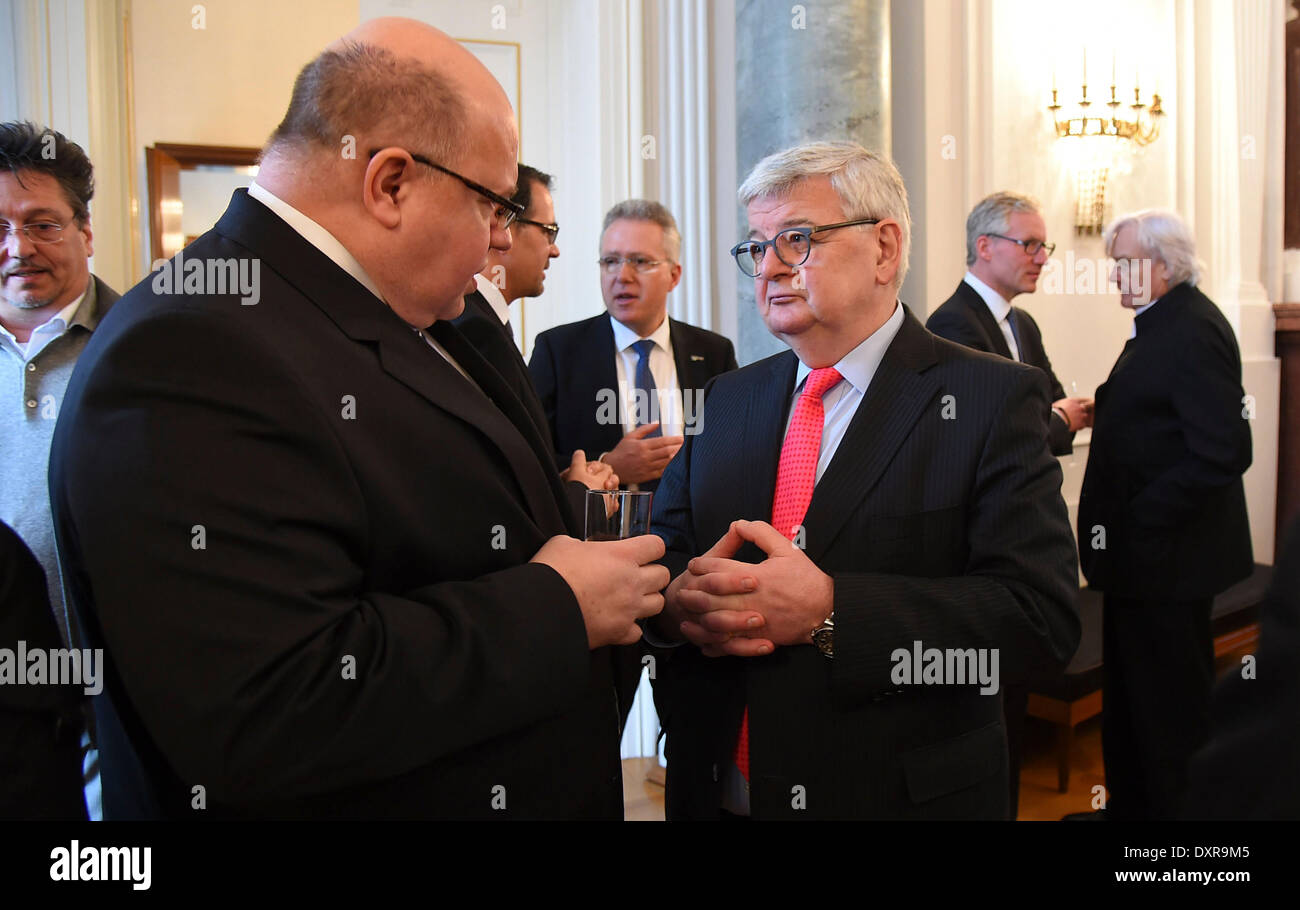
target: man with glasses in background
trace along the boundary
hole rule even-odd
[[[925,326],[935,334],[974,349],[1006,357],[1041,369],[1048,377],[1052,402],[1048,428],[1048,443],[1053,455],[1071,455],[1074,435],[1079,429],[1092,425],[1093,399],[1066,396],[1046,353],[1038,325],[1027,311],[1010,303],[1021,293],[1033,293],[1044,266],[1056,247],[1046,241],[1046,227],[1038,203],[1030,197],[1008,192],[997,192],[980,201],[971,211],[966,222],[967,272],[954,294],[930,315]],[[1017,816],[1023,727],[1029,688],[1013,685],[1003,688],[1011,762],[1010,777],[1011,819]]]
[[[93,167],[82,148],[58,132],[26,122],[0,123],[0,349],[3,353],[6,402],[0,424],[0,520],[12,527],[41,564],[48,591],[48,603],[64,647],[82,647],[83,641],[66,605],[50,509],[47,479],[48,454],[59,410],[75,364],[101,319],[119,295],[90,271],[88,260],[94,249],[89,206],[94,190]],[[86,805],[93,820],[101,816],[96,754],[88,738],[81,744],[86,754]],[[54,724],[50,724],[44,749],[56,747]],[[33,755],[43,746],[34,739],[25,745]],[[80,729],[80,721],[66,729]]]
[[[510,304],[523,297],[537,297],[543,292],[545,276],[551,260],[561,255],[556,242],[559,232],[551,192],[552,176],[522,163],[518,166],[517,189],[510,199],[524,211],[511,225],[511,245],[507,250],[490,249],[486,267],[474,277],[476,289],[465,297],[465,312],[453,322],[511,386],[545,438],[548,451],[554,451],[548,422],[527,366],[515,342],[510,322]],[[583,496],[587,489],[616,489],[618,481],[610,466],[594,459],[589,462],[580,450],[561,462],[562,478],[576,485],[569,489],[576,516],[583,516]]]
[[[1046,448],[1047,382],[1039,370],[975,353],[930,334],[897,298],[907,267],[911,227],[906,191],[893,163],[850,141],[788,148],[759,162],[739,190],[751,233],[732,252],[743,273],[754,279],[757,308],[767,328],[791,349],[714,380],[704,404],[701,433],[689,437],[661,480],[652,527],[665,541],[673,581],[665,592],[665,609],[646,629],[683,644],[660,656],[654,683],[667,738],[667,814],[670,819],[1007,818],[1007,757],[998,686],[1038,669],[1063,666],[1078,643],[1075,551],[1060,487],[1062,470]]]
[[[952,296],[931,314],[925,326],[937,335],[981,351],[992,353],[1038,367],[1048,376],[1052,397],[1049,442],[1053,455],[1070,455],[1075,432],[1092,424],[1093,399],[1066,396],[1045,351],[1040,330],[1029,312],[1010,303],[1016,296],[1034,292],[1043,268],[1056,246],[1046,241],[1046,226],[1037,202],[1029,197],[1003,191],[984,198],[973,208],[966,222],[968,271]]]
[[[126,294],[93,337],[70,385],[51,451],[51,500],[71,598],[108,663],[106,696],[97,700],[107,818],[622,818],[622,792],[612,670],[606,646],[639,640],[637,620],[659,610],[668,573],[650,564],[664,549],[652,536],[593,545],[570,537],[562,488],[544,437],[498,374],[452,324],[490,248],[506,249],[516,216],[517,126],[507,98],[490,72],[447,34],[411,19],[369,19],[303,68],[251,189],[237,191],[217,225],[185,249],[185,286],[168,288],[154,275]],[[207,277],[231,263],[260,283],[254,304]]]
[[[561,463],[576,450],[611,466],[622,485],[653,492],[667,464],[679,450],[705,385],[716,375],[737,368],[732,342],[723,336],[667,317],[667,296],[681,280],[680,235],[673,215],[659,202],[637,199],[617,203],[605,215],[598,266],[606,314],[549,329],[539,335],[529,363]],[[625,726],[642,669],[636,649],[624,649],[618,670],[621,721]]]
[[[640,490],[653,490],[667,464],[680,448],[692,407],[708,380],[737,366],[732,342],[723,336],[667,317],[667,296],[681,281],[680,235],[673,215],[659,202],[635,199],[616,204],[605,216],[598,265],[606,314],[549,329],[538,335],[530,365],[561,460],[578,448],[610,465],[623,483]]]

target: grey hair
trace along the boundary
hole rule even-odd
[[[897,168],[887,156],[872,152],[854,141],[808,143],[780,151],[766,157],[756,164],[738,190],[740,205],[747,206],[756,199],[786,194],[801,180],[816,176],[829,176],[832,187],[840,199],[847,221],[862,218],[894,219],[899,224],[901,232],[900,261],[894,287],[900,287],[907,273],[910,250],[911,222],[906,189]]]
[[[971,210],[966,222],[966,263],[968,267],[975,263],[977,256],[977,242],[979,237],[994,234],[1004,234],[1008,231],[1011,214],[1018,212],[1041,214],[1041,208],[1037,200],[1029,196],[1008,192],[997,192],[984,198]]]
[[[618,220],[631,220],[652,222],[660,226],[663,234],[665,254],[672,263],[680,263],[681,236],[674,217],[667,207],[656,201],[644,199],[629,199],[616,204],[605,215],[602,230],[602,236],[612,223]]]
[[[338,49],[326,50],[304,66],[297,76],[286,114],[268,141],[263,156],[286,147],[302,150],[313,147],[338,153],[348,135],[366,143],[408,145],[442,163],[459,160],[466,149],[468,109],[459,92],[446,77],[416,61],[399,57],[385,48],[348,41]]]
[[[1125,227],[1131,225],[1135,228],[1137,244],[1147,256],[1164,264],[1169,272],[1169,283],[1171,287],[1182,283],[1199,284],[1204,266],[1196,254],[1195,242],[1189,227],[1178,214],[1169,210],[1147,209],[1117,217],[1103,232],[1104,247],[1109,256],[1116,235]]]

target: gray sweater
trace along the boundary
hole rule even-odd
[[[43,348],[32,360],[25,362],[9,346],[0,346],[0,388],[4,389],[0,401],[0,519],[14,529],[32,551],[44,569],[54,615],[64,641],[76,647],[81,645],[70,636],[68,608],[63,597],[48,490],[48,463],[50,446],[59,408],[74,367],[92,332],[119,295],[93,275],[88,291],[66,331]]]

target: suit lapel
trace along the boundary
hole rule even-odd
[[[438,408],[451,414],[478,430],[501,452],[541,529],[549,531],[564,524],[561,507],[546,494],[559,482],[539,463],[532,446],[499,408],[451,366],[378,298],[259,202],[240,189],[214,229],[231,242],[251,250],[262,262],[294,286],[351,340],[376,348],[383,371]],[[477,369],[496,376],[496,384],[503,385],[501,378],[457,332],[464,350],[452,354],[472,377]],[[477,375],[474,379],[487,389]]]
[[[586,354],[583,376],[590,377],[586,386],[585,405],[591,415],[591,438],[602,440],[601,447],[606,451],[612,450],[623,437],[623,428],[621,424],[603,424],[598,421],[598,392],[609,388],[621,397],[615,363],[616,351],[610,318],[607,314],[595,317],[590,322],[590,329],[581,348]],[[587,452],[588,457],[597,457],[600,452]],[[633,377],[628,377],[629,385],[634,381]]]
[[[791,350],[771,359],[768,376],[751,386],[747,412],[740,428],[743,444],[737,447],[749,463],[750,469],[743,472],[748,481],[745,497],[748,515],[758,520],[770,522],[779,460],[799,360]]]
[[[804,521],[807,532],[806,554],[815,561],[824,554],[842,526],[878,481],[918,419],[940,390],[939,382],[924,372],[935,360],[932,338],[907,310],[904,323],[882,360],[831,462],[817,486]]]
[[[989,343],[995,352],[1008,359],[1012,359],[1011,351],[1005,337],[984,300],[974,288],[962,281],[959,287],[961,298],[967,305],[971,309],[986,335]]]
[[[474,314],[462,321],[453,322],[464,336],[480,350],[484,357],[501,375],[521,402],[543,439],[549,452],[548,463],[554,460],[554,452],[549,425],[526,364],[509,331],[483,296],[477,291],[465,297],[467,312],[473,307]]]
[[[490,425],[481,425],[480,429],[487,433],[509,459],[535,517],[544,529],[546,516],[554,518],[558,510],[562,521],[566,521],[567,502],[548,446],[518,397],[501,376],[461,333],[450,322],[439,321],[429,330],[433,336],[479,385],[495,407],[490,409],[494,417],[505,416],[509,426],[503,427],[500,420],[492,420]],[[542,491],[549,488],[551,495],[549,501]]]
[[[695,348],[690,337],[680,322],[669,318],[670,335],[679,386],[685,395],[688,389],[702,389],[709,379],[707,358],[704,352]]]

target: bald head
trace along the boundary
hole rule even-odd
[[[299,73],[286,115],[272,136],[263,156],[269,160],[319,155],[340,158],[363,155],[371,148],[403,144],[452,167],[466,155],[468,134],[476,130],[504,130],[515,136],[513,113],[504,92],[489,71],[465,48],[441,31],[420,21],[387,17],[368,21],[333,43]]]
[[[469,52],[439,29],[411,19],[383,18],[367,21],[328,47],[299,73],[287,113],[264,149],[257,183],[319,224],[344,245],[370,277],[392,309],[412,326],[421,327],[459,314],[466,285],[485,264],[489,248],[509,249],[510,233],[493,218],[498,204],[469,185],[475,183],[507,198],[515,191],[518,134],[509,100],[490,72]]]

